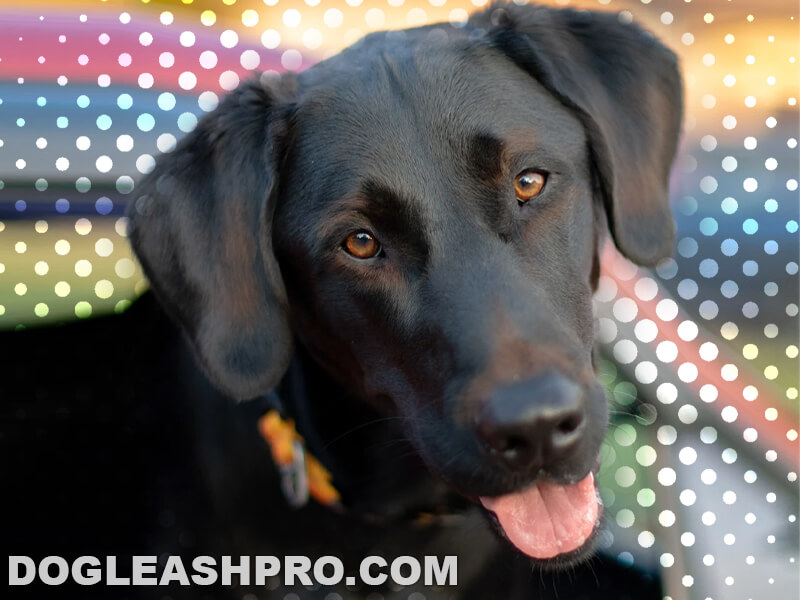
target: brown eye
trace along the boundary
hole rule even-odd
[[[361,259],[368,259],[377,256],[381,250],[381,246],[375,237],[367,231],[359,231],[351,234],[344,240],[343,247],[347,253],[356,258]]]
[[[532,170],[525,170],[516,176],[514,184],[517,199],[520,203],[524,203],[536,196],[540,194],[544,187],[547,179],[546,174]]]

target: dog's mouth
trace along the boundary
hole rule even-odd
[[[574,553],[585,546],[599,526],[602,505],[597,490],[594,472],[590,473],[577,483],[563,484],[542,480],[523,490],[496,497],[479,497],[481,504],[496,517],[498,525],[507,539],[521,552],[532,558],[541,560],[552,559],[560,555]]]

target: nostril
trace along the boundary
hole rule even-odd
[[[528,441],[524,438],[520,436],[513,435],[508,437],[505,447],[503,451],[506,453],[515,453],[525,451],[527,450],[529,445]]]
[[[558,434],[565,435],[571,434],[578,430],[582,422],[582,417],[578,413],[567,417],[558,422],[555,429]]]

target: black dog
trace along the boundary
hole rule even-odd
[[[130,238],[160,304],[185,333],[201,371],[195,367],[176,331],[147,297],[121,318],[108,320],[128,337],[123,357],[138,369],[113,380],[113,390],[134,421],[125,431],[152,434],[161,462],[154,473],[131,475],[170,500],[136,492],[140,504],[189,535],[148,534],[146,544],[159,552],[336,555],[350,567],[367,555],[458,555],[459,587],[441,589],[442,597],[550,597],[531,565],[572,567],[573,578],[561,592],[606,598],[646,595],[654,589],[599,562],[594,577],[577,567],[591,553],[600,515],[593,474],[608,418],[604,394],[594,376],[591,295],[598,278],[598,252],[608,224],[617,247],[634,262],[650,266],[671,252],[674,232],[665,189],[681,122],[681,88],[675,57],[649,34],[608,14],[503,5],[473,16],[463,29],[444,25],[377,34],[298,75],[260,78],[244,83],[198,124],[140,185],[129,208]],[[327,468],[341,500],[333,510],[313,502],[290,509],[281,493],[280,477],[254,423],[269,407],[295,419],[307,451]],[[16,349],[41,345],[46,331],[15,336]],[[94,340],[108,324],[100,320],[76,336]],[[142,553],[133,534],[117,551]],[[369,594],[369,590],[335,588],[344,597]],[[186,510],[186,489],[199,490],[191,510]],[[129,483],[112,477],[114,493],[124,493]],[[114,549],[101,535],[95,543]]]

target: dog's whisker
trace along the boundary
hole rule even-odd
[[[333,439],[327,442],[323,447],[327,449],[332,445],[349,435],[355,432],[368,427],[371,426],[395,420],[404,421],[410,421],[414,418],[398,415],[391,416],[381,417],[360,424],[340,434]]]

